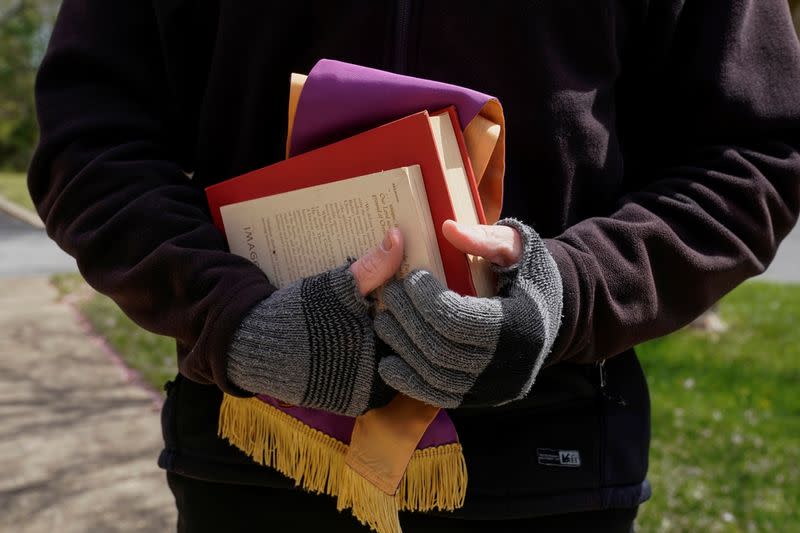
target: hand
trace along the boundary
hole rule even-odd
[[[303,279],[279,290],[253,308],[236,331],[228,352],[227,376],[232,382],[247,391],[269,395],[289,403],[355,416],[390,399],[388,389],[377,376],[374,332],[368,304],[364,297],[394,275],[400,267],[403,256],[403,239],[399,230],[391,229],[382,243],[357,260],[321,274]]]
[[[359,293],[362,297],[367,295],[393,277],[399,269],[402,263],[404,246],[402,234],[398,228],[391,228],[386,234],[382,243],[372,249],[350,265],[349,269],[353,276]]]
[[[560,323],[562,307],[562,285],[557,267],[541,239],[531,228],[514,219],[506,219],[493,226],[470,227],[449,222],[442,228],[447,239],[460,250],[490,259],[498,276],[498,296],[493,298],[463,297],[449,290],[429,272],[420,270],[410,273],[405,280],[392,280],[385,287],[382,298],[386,308],[375,317],[375,333],[398,354],[380,359],[379,374],[389,386],[407,395],[436,406],[451,408],[470,405],[499,405],[524,397],[529,391],[555,339]]]
[[[454,247],[465,253],[485,258],[492,263],[501,267],[507,267],[519,261],[523,252],[523,245],[521,236],[513,227],[505,225],[472,225],[460,224],[451,220],[446,220],[442,228],[443,234]]]

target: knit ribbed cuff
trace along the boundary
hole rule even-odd
[[[279,290],[256,306],[244,319],[235,334],[228,352],[227,375],[232,382],[248,391],[270,395],[289,403],[351,415],[359,414],[369,407],[376,374],[375,340],[367,302],[359,293],[348,263],[342,266],[312,277],[305,278]]]

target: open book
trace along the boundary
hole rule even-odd
[[[319,273],[342,263],[349,257],[357,257],[381,241],[389,227],[399,227],[406,238],[405,256],[401,274],[418,267],[429,270],[441,280],[445,279],[444,270],[436,241],[434,228],[419,166],[414,165],[287,192],[221,207],[231,252],[250,259],[262,269],[273,284],[280,287],[298,279]]]
[[[215,223],[225,231],[231,252],[248,258],[264,270],[271,282],[280,287],[299,278],[319,273],[344,262],[347,257],[357,257],[381,241],[388,227],[398,226],[405,236],[405,260],[403,270],[422,268],[429,270],[452,289],[464,295],[490,296],[494,294],[494,279],[485,260],[467,256],[453,247],[441,234],[442,223],[448,219],[470,224],[484,223],[483,213],[455,111],[449,108],[434,115],[420,112],[349,138],[209,187],[207,193]]]

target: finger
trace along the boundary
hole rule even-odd
[[[386,384],[399,392],[433,406],[447,408],[457,408],[461,402],[461,397],[438,390],[432,387],[416,374],[413,369],[398,357],[391,356],[382,359],[379,363],[378,368],[379,374]]]
[[[374,322],[375,330],[379,337],[392,347],[399,356],[431,385],[440,390],[451,393],[464,394],[470,389],[476,380],[477,374],[471,375],[458,369],[449,369],[441,367],[432,362],[401,326],[391,314],[383,312],[377,315]]]
[[[471,225],[458,223],[451,220],[446,220],[441,228],[445,237],[454,247],[465,253],[482,257],[500,266],[509,266],[519,261],[522,256],[522,239],[516,230],[508,226],[500,225]]]
[[[475,328],[469,336],[450,339],[441,334],[416,311],[408,296],[392,282],[393,286],[384,291],[384,304],[391,317],[417,347],[421,347],[427,358],[436,366],[477,375],[485,368],[489,354],[493,353],[497,343],[497,330],[483,331],[479,335],[475,335]],[[374,327],[378,329],[378,316]]]
[[[360,295],[365,296],[393,277],[398,270],[403,260],[403,236],[398,228],[391,228],[387,233],[381,245],[374,247],[352,264],[350,269],[354,276]]]
[[[426,323],[432,327],[442,336],[455,342],[461,343],[470,338],[469,344],[493,350],[496,339],[490,335],[485,335],[485,331],[497,331],[502,320],[502,308],[500,300],[496,298],[465,297],[447,289],[429,272],[422,270],[414,270],[402,281],[402,291],[409,297],[405,301],[392,283],[391,294],[384,294],[384,304],[398,317],[402,306],[408,306],[408,299]]]

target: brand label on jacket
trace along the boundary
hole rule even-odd
[[[561,450],[553,449],[537,448],[537,453],[538,463],[542,465],[565,467],[580,467],[581,465],[580,453],[576,450]]]

